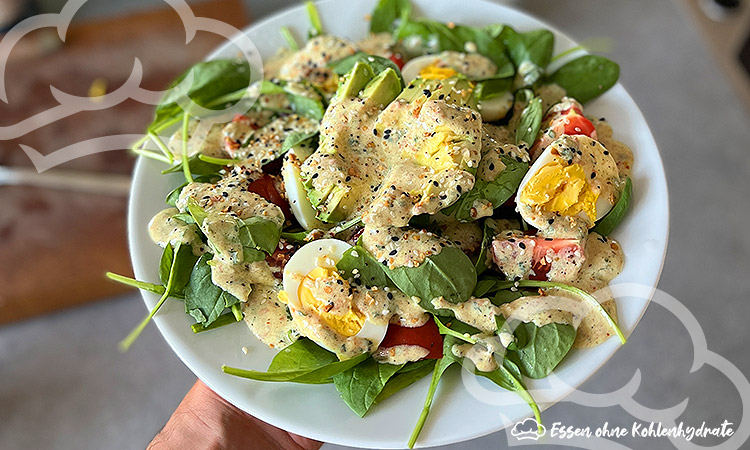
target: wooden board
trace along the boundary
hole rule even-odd
[[[0,324],[110,296],[124,291],[124,287],[104,278],[106,270],[132,275],[126,239],[126,198],[46,190],[37,188],[0,186]],[[111,90],[122,84],[130,74],[135,56],[139,58],[144,68],[143,88],[161,90],[188,66],[201,59],[224,39],[220,36],[200,32],[190,44],[186,46],[184,28],[177,14],[171,9],[160,9],[114,19],[72,25],[64,45],[58,45],[56,35],[41,31],[31,35],[9,58],[6,79],[9,103],[0,103],[0,127],[14,124],[57,105],[50,93],[50,86],[75,95],[86,95],[94,80],[104,80]],[[141,133],[152,117],[153,106],[128,101],[104,111],[80,113],[43,127],[17,139],[0,142],[0,165],[29,167],[30,163],[18,144],[26,144],[45,154],[70,144],[95,137],[113,134]],[[129,174],[135,160],[129,152],[122,150],[97,154],[65,163],[62,168],[110,173]],[[214,0],[193,5],[195,16],[211,17],[241,28],[248,22],[240,0]]]

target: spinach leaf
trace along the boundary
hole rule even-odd
[[[359,280],[354,282],[357,284],[361,283],[368,287],[376,286],[381,287],[395,287],[387,275],[383,266],[365,249],[358,244],[345,252],[336,267],[344,278]],[[353,273],[356,269],[357,273]]]
[[[238,322],[236,316],[231,312],[225,313],[220,316],[213,322],[209,325],[205,326],[200,323],[196,323],[191,325],[192,331],[197,334],[198,333],[218,328]]]
[[[346,75],[353,68],[356,63],[361,62],[368,64],[372,69],[374,74],[377,75],[390,68],[397,74],[401,83],[402,89],[405,85],[405,84],[400,70],[396,64],[388,58],[384,58],[376,55],[372,55],[362,52],[358,52],[350,56],[329,63],[335,73],[341,76]]]
[[[165,291],[165,287],[164,286],[137,280],[121,275],[110,272],[106,272],[106,277],[114,281],[133,287],[157,294],[158,295],[163,295]]]
[[[542,99],[539,97],[534,97],[529,100],[527,104],[521,113],[519,122],[516,129],[515,138],[516,144],[525,144],[529,148],[533,145],[536,140],[541,125],[543,113],[542,106]],[[533,95],[530,90],[525,90],[520,92],[521,97],[531,98]]]
[[[625,344],[627,340],[622,331],[616,323],[594,296],[579,288],[561,283],[546,281],[529,280],[509,281],[503,281],[497,280],[490,291],[504,290],[514,288],[540,288],[545,289],[550,288],[554,288],[565,291],[575,295],[585,302],[589,304],[593,310],[599,314],[607,321],[622,344]]]
[[[472,293],[476,284],[477,278],[474,266],[469,257],[456,247],[444,247],[439,254],[429,256],[418,267],[397,267],[393,269],[385,269],[388,276],[398,288],[408,296],[415,296],[421,299],[420,305],[425,309],[432,312],[436,312],[434,307],[431,303],[432,299],[443,296],[449,302],[458,303],[468,300]]]
[[[228,94],[245,89],[250,83],[251,70],[247,61],[236,59],[217,59],[196,64],[181,75],[171,84],[170,88],[161,100],[156,109],[155,117],[148,130],[155,130],[177,117],[181,117],[184,112],[178,102],[186,95],[194,102],[202,107],[209,108],[217,105],[212,104],[216,99]],[[187,89],[174,89],[191,74],[193,78],[191,86]]]
[[[311,25],[312,28],[309,32],[309,37],[314,37],[323,34],[324,32],[319,15],[316,7],[313,1],[311,0],[306,2],[306,8]]]
[[[180,245],[173,249],[171,245],[167,245],[164,249],[160,262],[159,272],[161,281],[164,285],[168,285],[170,273],[172,275],[171,286],[169,293],[170,296],[178,295],[184,297],[184,290],[189,280],[193,268],[198,258],[193,252],[191,246],[187,245]]]
[[[493,78],[481,81],[478,82],[473,92],[474,97],[479,101],[484,101],[502,94],[511,90],[513,86],[513,82],[512,78],[506,78]]]
[[[281,154],[286,153],[290,149],[304,143],[308,142],[312,148],[313,146],[313,142],[320,132],[317,131],[308,133],[300,132],[293,132],[288,135],[285,139],[282,145]],[[316,145],[314,147],[318,147]]]
[[[388,32],[392,31],[394,23],[396,19],[408,17],[411,12],[411,5],[409,0],[380,0],[376,6],[372,14],[370,24],[370,32],[375,33]]]
[[[224,165],[219,165],[205,161],[200,158],[200,154],[196,154],[187,159],[189,170],[192,175],[196,176],[194,181],[199,181],[201,175],[203,180],[210,179],[217,179],[222,176],[218,172],[224,168]],[[162,174],[177,173],[183,172],[183,164],[182,161],[162,171]]]
[[[488,268],[487,259],[489,248],[496,233],[494,229],[490,225],[489,221],[485,220],[483,224],[483,238],[481,244],[480,252],[475,263],[475,269],[478,276],[482,275]],[[482,281],[478,281],[474,291],[474,297],[479,287],[479,283]]]
[[[602,94],[610,88],[617,82],[619,75],[619,65],[604,57],[596,55],[585,55],[567,63],[561,67],[549,77],[549,81],[557,84],[566,90],[567,95],[576,99],[582,103],[586,103]]]
[[[448,51],[467,52],[469,44],[476,46],[476,52],[490,59],[498,68],[492,78],[503,78],[511,76],[515,73],[513,65],[506,55],[504,46],[502,42],[492,37],[485,29],[460,25],[450,27],[443,23],[426,19],[417,19],[415,20],[407,20],[402,23],[396,34],[398,39],[403,39],[413,37],[419,37],[423,44],[428,45],[425,49],[427,53],[436,53],[442,51]]]
[[[268,254],[273,254],[278,245],[281,231],[279,226],[275,223],[257,216],[241,220],[239,231],[240,240],[244,249],[261,250]]]
[[[373,404],[378,404],[389,397],[411,385],[432,372],[437,360],[432,359],[408,363],[391,378],[390,378],[376,398]]]
[[[389,379],[395,375],[404,365],[382,364],[370,357],[356,366],[333,377],[333,381],[344,402],[359,416],[363,417],[374,403],[377,397],[381,393]]]
[[[187,199],[187,207],[188,211],[198,226],[201,227],[208,215],[206,211],[202,208],[194,198],[191,197]]]
[[[525,63],[530,63],[542,69],[543,69],[549,64],[552,57],[554,45],[554,35],[549,30],[543,29],[538,29],[523,33],[519,33],[509,26],[504,26],[498,35],[498,39],[503,42],[516,68],[520,68]]]
[[[195,265],[185,288],[185,310],[203,326],[208,326],[218,318],[225,309],[239,302],[237,298],[223,290],[212,282],[211,275],[211,268],[207,262],[214,256],[209,253],[206,253],[198,259]]]
[[[430,411],[437,387],[442,376],[450,366],[457,362],[455,358],[453,358],[449,347],[444,346],[444,356],[435,363],[431,381],[422,411],[413,430],[408,443],[408,448],[413,448],[425,423]],[[446,353],[446,348],[448,349],[448,353]],[[447,342],[448,338],[444,341]],[[447,357],[446,355],[451,355]]]
[[[334,354],[323,349],[307,339],[300,339],[277,354],[266,372],[239,369],[226,366],[221,367],[225,373],[245,378],[261,381],[284,382],[292,382],[308,384],[324,384],[332,382],[331,377],[348,370],[370,357],[368,353],[363,354],[351,359],[339,361]]]
[[[618,201],[606,216],[598,221],[591,231],[601,234],[603,236],[607,236],[613,232],[614,230],[622,221],[629,208],[632,196],[632,182],[630,178],[627,178],[624,189]]]
[[[321,101],[303,95],[291,94],[286,94],[291,104],[293,110],[296,114],[307,117],[314,120],[321,120],[325,112],[325,109]]]
[[[506,353],[506,358],[511,358],[516,362],[522,373],[530,378],[539,379],[547,377],[569,352],[576,337],[576,329],[570,324],[550,323],[540,327],[532,323],[521,323],[515,328],[514,333],[518,339],[517,344],[517,350]],[[518,344],[523,341],[523,345]]]
[[[528,163],[523,162],[519,162],[512,158],[505,156],[501,156],[500,159],[505,164],[506,168],[492,181],[477,179],[473,188],[468,192],[459,198],[457,202],[443,210],[443,214],[452,215],[458,220],[462,222],[466,222],[476,220],[472,215],[472,210],[476,201],[481,200],[487,200],[496,208],[503,205],[517,190],[521,182],[529,167]]]

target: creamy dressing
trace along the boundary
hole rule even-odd
[[[316,120],[294,114],[288,114],[277,118],[251,134],[246,131],[242,135],[243,139],[239,141],[248,145],[228,149],[228,153],[234,158],[243,160],[243,164],[259,167],[268,163],[281,156],[284,140],[293,133],[297,132],[306,134],[316,132],[319,126]]]
[[[401,267],[417,267],[429,256],[438,254],[444,248],[452,245],[448,240],[427,231],[405,228],[388,227],[376,228],[366,226],[362,238],[362,245],[373,257],[390,268]]]
[[[368,320],[377,325],[385,325],[392,323],[411,328],[421,326],[428,322],[430,316],[419,304],[419,299],[415,297],[409,297],[397,289],[390,289],[386,287],[373,287],[368,289],[363,287],[357,287],[354,292],[353,301],[356,308],[366,316]]]
[[[203,122],[195,120],[191,120],[188,125],[187,156],[193,156],[197,154],[202,154],[213,157],[224,157],[223,145],[222,124],[215,124],[211,125],[210,122]],[[183,153],[183,136],[181,126],[170,138],[167,145],[171,153],[179,159]]]
[[[585,262],[582,267],[576,278],[571,284],[587,292],[592,293],[606,287],[622,270],[624,263],[624,253],[620,245],[617,241],[602,236],[597,233],[591,233],[586,240],[585,249]]]
[[[479,250],[481,246],[483,238],[483,229],[475,222],[459,222],[452,218],[439,213],[431,217],[436,223],[440,229],[440,235],[451,242],[456,246],[466,253],[473,253]]]
[[[497,328],[495,317],[501,315],[501,309],[493,304],[488,298],[476,298],[472,296],[470,299],[464,302],[456,303],[449,302],[442,297],[439,297],[432,300],[433,306],[438,309],[446,309],[452,311],[457,319],[464,323],[487,333],[494,333]]]
[[[417,345],[399,345],[391,347],[385,348],[380,348],[373,354],[373,358],[380,363],[387,364],[398,365],[421,360],[429,354],[429,350]]]
[[[148,228],[149,235],[153,242],[162,247],[169,245],[174,246],[178,243],[185,245],[191,245],[195,255],[199,255],[203,253],[205,249],[197,232],[198,230],[196,224],[188,224],[173,216],[180,211],[176,208],[168,208],[161,211],[154,216],[149,223]]]
[[[356,50],[353,44],[345,39],[329,35],[322,35],[309,39],[304,47],[286,57],[278,70],[278,77],[287,80],[311,82],[330,94],[336,90],[338,78],[328,64],[332,62],[354,54]]]
[[[425,213],[433,214],[456,201],[463,192],[468,192],[474,185],[474,176],[464,169],[477,167],[480,157],[481,117],[469,108],[448,104],[445,100],[393,101],[381,114],[378,105],[361,98],[333,99],[321,124],[321,148],[304,162],[302,168],[303,179],[309,180],[313,189],[324,197],[341,199],[334,206],[345,220],[363,214],[363,222],[373,226],[406,226],[413,216]],[[431,156],[425,149],[436,149]]]
[[[372,55],[380,56],[385,58],[389,57],[391,48],[393,46],[394,42],[392,33],[386,32],[371,34],[368,37],[358,41],[356,45],[360,51]]]
[[[215,256],[210,262],[212,283],[238,298],[242,301],[246,301],[256,285],[262,285],[271,286],[275,284],[277,280],[273,275],[269,266],[265,261],[260,261],[249,263],[234,264],[223,261]]]
[[[283,349],[295,341],[298,336],[286,306],[277,300],[278,294],[282,288],[280,284],[272,285],[257,285],[242,306],[245,322],[253,333],[257,336],[260,341],[272,348]]]
[[[627,145],[613,138],[613,131],[611,125],[603,119],[589,118],[594,125],[596,130],[598,139],[602,144],[610,153],[616,162],[619,172],[622,177],[629,177],[631,176],[634,159],[633,153]]]
[[[474,365],[477,370],[481,372],[490,372],[496,370],[498,365],[494,354],[504,355],[504,345],[502,345],[501,339],[493,334],[485,334],[481,333],[470,336],[477,342],[474,344],[469,343],[459,344],[455,344],[450,348],[453,355],[460,358],[468,358]]]

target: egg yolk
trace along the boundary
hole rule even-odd
[[[593,223],[596,218],[596,205],[598,194],[594,193],[586,180],[584,169],[578,163],[566,166],[558,161],[554,161],[545,165],[535,174],[529,180],[520,193],[520,202],[526,205],[540,207],[543,211],[558,213],[565,216],[575,216],[583,211]]]
[[[438,79],[440,80],[449,78],[457,75],[456,71],[450,68],[444,67],[439,67],[435,64],[431,64],[421,69],[419,73],[419,77],[423,79]]]
[[[340,277],[339,273],[334,268],[322,267],[317,267],[307,274],[299,286],[297,294],[301,304],[308,310],[316,314],[332,329],[342,335],[347,337],[356,335],[361,329],[365,320],[364,315],[352,304],[348,283]]]

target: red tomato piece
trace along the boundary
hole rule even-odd
[[[391,53],[389,57],[389,58],[393,63],[397,65],[397,67],[401,70],[405,64],[405,61],[400,53]]]
[[[410,328],[401,326],[396,324],[389,324],[386,334],[379,348],[388,348],[400,345],[416,345],[427,349],[429,352],[425,359],[438,359],[442,357],[443,347],[443,339],[439,332],[438,327],[431,318],[424,326]]]
[[[551,250],[555,254],[573,253],[577,251],[582,252],[579,240],[573,239],[554,239],[538,237],[534,237],[535,244],[532,259],[532,269],[535,274],[528,277],[533,280],[543,281],[547,281],[547,274],[550,268],[550,264],[545,258]]]
[[[281,195],[275,186],[274,180],[270,175],[265,175],[249,184],[248,191],[256,193],[268,201],[275,204],[281,208],[284,214],[287,219],[291,218],[291,211],[288,203]]]

